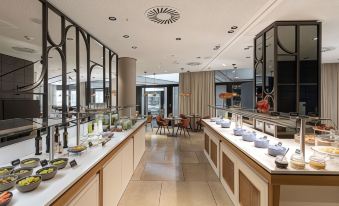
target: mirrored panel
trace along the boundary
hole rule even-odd
[[[257,64],[255,71],[255,78],[256,86],[255,84],[256,89],[255,87],[256,93],[256,100],[258,101],[262,100],[263,96],[263,88],[262,90],[263,84],[263,77],[262,79],[263,71],[263,66],[260,62],[259,64]]]
[[[98,108],[99,107],[104,107],[105,99],[105,93],[104,91],[105,87],[105,83],[103,78],[104,76],[103,59],[103,46],[99,43],[93,39],[91,37],[91,47],[90,54],[91,58],[90,63],[90,78],[91,84],[90,82],[91,87],[90,88],[91,94],[90,103],[90,107]]]
[[[265,92],[270,93],[273,91],[274,85],[274,71],[275,67],[274,50],[274,28],[272,28],[272,29],[265,33]]]
[[[261,36],[255,40],[256,47],[255,54],[256,60],[262,60],[263,56],[263,36]]]
[[[279,26],[277,27],[278,43],[278,54],[292,54],[296,52],[296,26]]]

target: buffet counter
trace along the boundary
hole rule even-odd
[[[289,165],[286,169],[280,169],[276,167],[275,161],[275,157],[268,155],[268,148],[255,148],[253,142],[242,141],[242,136],[233,135],[234,123],[228,128],[224,128],[209,120],[203,120],[205,139],[205,147],[204,152],[212,167],[220,179],[224,187],[234,204],[245,206],[249,205],[272,206],[285,206],[320,205],[324,206],[335,205],[339,205],[339,166],[338,159],[331,159],[327,161],[325,170],[318,170],[314,169],[307,164],[304,169],[298,170],[293,168]],[[274,145],[280,142],[285,147],[290,149],[285,158],[289,161],[291,156],[300,145],[292,139],[279,139],[255,130],[249,126],[242,127],[248,131],[255,131],[258,137],[266,136],[270,144]],[[308,160],[310,156],[314,153],[310,146],[306,146],[305,159]]]
[[[36,206],[43,205],[89,205],[93,206],[100,205],[117,205],[117,204],[145,150],[145,139],[144,120],[139,120],[132,128],[123,132],[115,132],[113,137],[103,147],[101,145],[89,148],[80,154],[75,155],[69,154],[60,155],[56,154],[56,158],[63,157],[67,157],[69,161],[76,160],[78,166],[72,167],[68,164],[64,169],[58,170],[57,175],[51,180],[41,182],[40,186],[36,190],[26,193],[22,193],[15,189],[11,190],[13,194],[13,198],[9,205],[21,206],[32,205]],[[36,156],[42,159],[48,159],[48,156]],[[41,167],[34,169],[33,175],[35,171]]]

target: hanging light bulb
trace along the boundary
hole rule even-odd
[[[191,72],[190,71],[186,71],[189,73],[189,80],[190,78],[189,83],[188,91],[184,92],[182,92],[181,91],[180,96],[186,97],[190,97],[191,95]]]
[[[146,76],[147,72],[146,71],[144,72],[145,82],[144,81],[145,85],[144,96],[148,96],[148,92],[146,92],[147,82],[147,77]]]

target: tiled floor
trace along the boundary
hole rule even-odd
[[[165,135],[156,135],[151,132],[147,132],[146,137],[146,151],[118,205],[121,206],[191,206],[232,206],[231,202],[219,180],[210,166],[203,152],[203,133],[191,133],[191,137],[168,137]]]

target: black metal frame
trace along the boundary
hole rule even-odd
[[[317,26],[318,39],[317,42],[318,54],[317,52],[318,70],[318,108],[322,107],[321,106],[320,95],[321,97],[321,33],[321,22],[314,20],[310,20],[308,21],[278,21],[274,22],[259,33],[258,33],[254,39],[254,63],[253,61],[254,69],[254,95],[256,92],[256,72],[258,64],[262,62],[262,88],[263,98],[267,95],[271,95],[273,99],[274,105],[274,111],[276,111],[278,103],[277,101],[277,97],[279,93],[277,86],[277,68],[278,46],[283,50],[290,55],[295,56],[297,65],[296,67],[297,71],[296,84],[296,111],[299,112],[299,104],[298,104],[300,97],[300,48],[300,26],[308,25],[312,25]],[[266,33],[272,29],[274,29],[274,84],[272,92],[267,92],[265,88],[266,82],[266,65],[265,61],[266,55],[265,56],[266,48]],[[295,52],[288,51],[280,42],[278,38],[277,30],[278,26],[295,26]],[[261,59],[257,59],[256,52],[257,47],[256,42],[262,36],[262,41],[263,55]],[[256,105],[257,98],[255,94],[254,97],[254,105]],[[320,117],[320,109],[318,109],[318,114]]]
[[[116,56],[116,78],[117,82],[116,87],[117,88],[116,95],[116,103],[118,107],[118,54],[93,36],[46,0],[39,0],[42,4],[42,68],[41,79],[31,85],[27,85],[19,89],[18,91],[28,91],[32,90],[38,86],[43,82],[44,89],[43,102],[43,117],[47,119],[48,115],[48,55],[51,50],[55,49],[59,54],[61,58],[62,64],[62,114],[64,119],[67,112],[66,92],[67,88],[67,63],[66,54],[67,42],[66,40],[67,34],[70,28],[75,27],[76,41],[76,87],[77,95],[76,99],[77,111],[80,111],[80,34],[83,39],[86,47],[87,59],[87,73],[86,96],[86,106],[89,106],[91,94],[91,78],[90,78],[92,67],[90,66],[91,62],[91,45],[90,43],[93,39],[103,46],[103,64],[101,65],[103,68],[103,88],[105,100],[108,108],[112,108],[112,85],[111,81],[112,71],[112,59]],[[61,18],[61,39],[58,44],[54,42],[49,33],[48,28],[48,12],[53,12]],[[106,96],[106,71],[106,67],[108,66],[109,72],[109,86],[110,92]],[[107,49],[109,53],[109,65],[106,66],[105,57],[105,53]],[[66,28],[66,21],[70,23]]]

